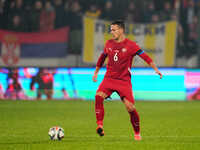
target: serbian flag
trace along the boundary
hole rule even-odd
[[[42,65],[51,66],[53,65],[57,66],[59,65],[59,61],[67,56],[68,39],[69,31],[69,27],[59,29],[50,31],[51,32],[37,32],[31,33],[17,32],[13,32],[2,30],[0,30],[0,57],[1,55],[0,64],[2,66],[13,66],[11,65],[20,66],[44,66]]]

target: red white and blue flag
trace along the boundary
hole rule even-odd
[[[30,33],[17,32],[13,32],[2,30],[0,30],[0,57],[1,55],[0,64],[2,66],[35,66],[58,66],[63,64],[60,64],[61,59],[65,58],[67,56],[68,38],[69,29],[68,27],[48,32]]]

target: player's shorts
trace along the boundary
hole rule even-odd
[[[134,103],[134,99],[133,95],[132,86],[131,82],[127,81],[120,80],[109,78],[104,78],[97,91],[97,92],[101,92],[100,91],[105,93],[109,98],[110,96],[113,92],[117,92],[121,99],[122,101],[125,98],[132,103]]]

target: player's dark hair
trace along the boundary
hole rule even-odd
[[[113,25],[117,25],[125,31],[125,25],[124,21],[118,20],[116,21],[114,21],[110,24]]]

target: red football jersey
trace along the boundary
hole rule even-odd
[[[141,51],[139,46],[133,41],[130,40],[126,38],[125,40],[119,43],[118,43],[113,40],[108,40],[105,45],[104,52],[104,54],[106,54],[108,58],[107,69],[107,73],[106,71],[105,77],[127,81],[130,81],[131,79],[131,73],[130,71],[132,64],[133,57],[136,55],[139,50]]]

